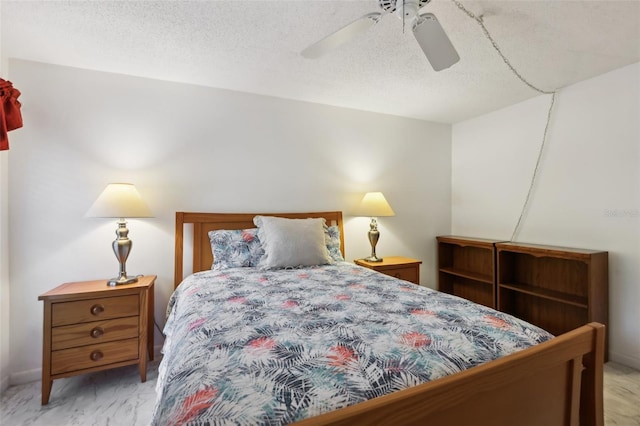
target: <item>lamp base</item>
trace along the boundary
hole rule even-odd
[[[107,281],[107,286],[112,286],[125,285],[134,283],[138,281],[138,277],[132,277],[122,276],[117,278],[113,278]]]
[[[377,256],[373,255],[363,259],[364,260],[368,262],[376,263],[378,262],[382,262],[383,260],[383,258],[378,258]]]

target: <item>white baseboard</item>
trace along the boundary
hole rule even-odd
[[[154,346],[154,360],[161,360],[162,356],[161,350],[162,350],[163,345],[158,345]]]
[[[638,358],[628,356],[613,352],[609,351],[609,360],[635,369],[640,370],[640,359]]]
[[[42,379],[42,370],[43,369],[40,368],[11,374],[9,382],[10,385],[19,385],[33,382],[38,381]]]
[[[1,396],[4,392],[9,386],[10,380],[8,376],[1,378],[0,381],[0,394]]]

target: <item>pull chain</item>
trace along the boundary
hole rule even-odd
[[[528,191],[519,217],[510,240],[514,242],[529,204],[532,191],[537,177],[544,148],[546,141],[557,90],[547,91],[541,89],[532,84],[519,73],[502,52],[497,43],[493,38],[484,24],[483,20],[467,9],[457,0],[451,0],[459,9],[472,19],[478,23],[482,29],[486,37],[491,43],[494,49],[517,78],[530,88],[542,94],[551,95],[551,99],[542,141]]]

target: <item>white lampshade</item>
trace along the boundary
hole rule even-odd
[[[370,192],[365,194],[357,209],[357,215],[371,217],[376,217],[395,216],[395,213],[381,192]]]
[[[133,184],[123,183],[110,183],[104,190],[86,213],[86,216],[91,217],[120,218],[136,218],[153,217],[149,208],[143,200]]]

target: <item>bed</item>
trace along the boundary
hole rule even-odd
[[[201,213],[177,212],[176,217],[175,291],[169,302],[164,355],[160,367],[153,424],[324,424],[535,425],[603,425],[602,383],[604,352],[604,326],[593,322],[557,337],[508,315],[339,260],[344,251],[341,212],[258,214]],[[322,218],[335,232],[326,238],[328,252],[338,247],[337,260],[328,265],[266,270],[253,267],[233,267],[212,270],[213,255],[209,232],[219,230],[247,230],[255,227],[254,216],[292,219]],[[184,279],[186,251],[192,258],[191,270]]]

